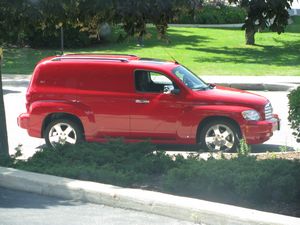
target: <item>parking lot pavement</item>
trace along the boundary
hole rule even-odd
[[[14,150],[20,143],[22,146],[23,158],[27,158],[34,154],[39,148],[45,144],[44,140],[42,139],[30,137],[25,130],[18,127],[17,122],[17,116],[21,113],[26,112],[25,105],[25,101],[26,87],[20,87],[4,86],[4,98],[6,113],[7,124],[10,153],[12,154],[16,151]],[[254,92],[267,97],[273,103],[274,112],[278,114],[281,119],[281,130],[274,133],[274,136],[270,140],[263,144],[257,145],[252,145],[252,152],[277,151],[284,149],[300,149],[300,144],[296,142],[296,141],[292,134],[292,131],[289,127],[287,118],[288,114],[288,100],[287,96],[288,92],[261,92]]]
[[[78,225],[140,225],[155,225],[159,224],[164,225],[192,225],[192,222],[188,222],[148,213],[111,207],[103,205],[100,205],[71,200],[65,200],[53,197],[42,196],[40,195],[26,192],[10,190],[0,187],[0,225],[7,225],[63,225],[67,224]]]
[[[272,104],[274,111],[274,113],[278,114],[281,120],[281,125],[280,130],[274,133],[273,137],[262,145],[253,145],[252,148],[254,152],[270,151],[271,150],[276,151],[280,151],[284,149],[290,150],[294,149],[295,150],[300,150],[300,143],[296,143],[296,138],[292,135],[293,131],[289,126],[288,117],[288,98],[287,96],[289,92],[275,92],[261,91],[253,92],[259,94],[268,98]]]
[[[17,118],[20,113],[26,112],[25,101],[26,87],[10,87],[12,86],[7,87],[3,87],[4,96],[4,100],[6,115],[7,127],[8,135],[8,139],[10,154],[12,154],[15,152],[15,148],[19,145],[22,145],[21,150],[22,148],[23,158],[27,158],[34,154],[39,148],[41,146],[45,143],[43,139],[35,138],[29,136],[26,130],[20,128],[17,124]]]

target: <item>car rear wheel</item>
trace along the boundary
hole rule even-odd
[[[67,143],[70,144],[76,144],[79,142],[83,140],[82,130],[80,128],[77,124],[70,120],[64,119],[61,119],[53,121],[46,127],[44,135],[45,139],[47,145],[53,147],[57,146],[58,144],[63,145]]]
[[[207,150],[215,152],[219,151],[228,152],[236,151],[240,139],[239,136],[239,132],[235,125],[234,125],[227,121],[223,120],[215,120],[217,121],[212,121],[206,124],[202,131],[200,135],[200,139],[201,147]]]

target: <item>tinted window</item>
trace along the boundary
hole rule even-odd
[[[199,90],[204,90],[208,88],[208,85],[203,81],[196,75],[186,68],[182,66],[178,66],[172,71],[174,75],[175,75],[189,88],[196,91]]]
[[[165,88],[169,86],[171,87],[169,88],[173,87],[172,81],[169,78],[162,74],[157,72],[141,70],[137,70],[136,72],[135,70],[135,86],[137,91],[142,92],[164,92]]]

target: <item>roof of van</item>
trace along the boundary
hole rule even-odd
[[[66,54],[64,55],[54,56],[48,57],[40,61],[39,64],[41,63],[56,62],[93,62],[97,63],[101,62],[120,63],[129,63],[132,65],[140,66],[142,65],[154,68],[156,67],[160,67],[160,69],[162,65],[171,69],[178,66],[177,62],[168,61],[160,59],[146,58],[141,58],[135,55],[121,54]]]

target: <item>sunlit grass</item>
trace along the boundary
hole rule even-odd
[[[71,53],[122,53],[135,54],[142,57],[149,57],[167,59],[172,60],[172,57],[195,72],[200,75],[295,75],[300,76],[300,17],[295,19],[295,23],[289,26],[285,33],[280,34],[269,32],[256,33],[256,46],[245,46],[244,31],[237,29],[190,28],[169,28],[168,33],[170,41],[169,45],[165,42],[157,39],[157,35],[154,28],[149,28],[150,38],[144,41],[144,47],[137,47],[135,38],[119,43],[112,41],[99,45],[87,48],[75,49],[67,49],[66,52]],[[48,50],[42,49],[20,48],[5,48],[4,55],[3,74],[27,74],[32,73],[35,64],[41,59],[47,56],[57,54],[59,49]]]

